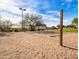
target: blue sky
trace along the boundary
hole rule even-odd
[[[64,22],[65,26],[66,25],[70,24],[73,19],[73,18],[78,17],[78,0],[0,0],[0,14],[4,20],[6,19],[12,21],[14,23],[19,23],[17,22],[21,21],[21,11],[18,9],[21,7],[26,9],[27,10],[23,13],[26,14],[26,13],[33,14],[41,14],[39,15],[43,16],[44,20],[43,20],[45,24],[46,22],[47,26],[51,26],[55,25],[56,27],[57,23],[58,25],[60,20],[59,15],[60,17],[59,13],[60,9],[63,9],[64,13],[64,20],[63,18]]]

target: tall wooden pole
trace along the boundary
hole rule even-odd
[[[60,45],[63,46],[63,9],[61,9],[60,12]]]

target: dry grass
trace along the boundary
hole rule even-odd
[[[11,33],[2,33],[6,35],[0,36],[0,59],[78,59],[77,54],[78,50],[77,52],[77,33],[64,33],[64,37],[63,38],[64,45],[62,48],[59,44],[59,35],[58,33],[52,34],[54,33],[50,34],[51,33],[47,34],[41,33],[27,32],[15,32]]]

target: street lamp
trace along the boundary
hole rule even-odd
[[[23,25],[23,11],[27,11],[25,10],[27,9],[19,8],[22,12],[22,32],[24,28]]]

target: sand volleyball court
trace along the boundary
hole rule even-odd
[[[62,48],[59,44],[59,34],[57,33],[51,33],[53,34],[47,33],[49,34],[45,33],[41,33],[27,32],[12,32],[10,33],[0,33],[0,59],[78,59],[77,52],[78,52],[77,47],[78,47],[77,44],[78,40],[77,40],[78,38],[77,33],[64,33],[64,39],[63,43],[64,41],[64,45]]]

